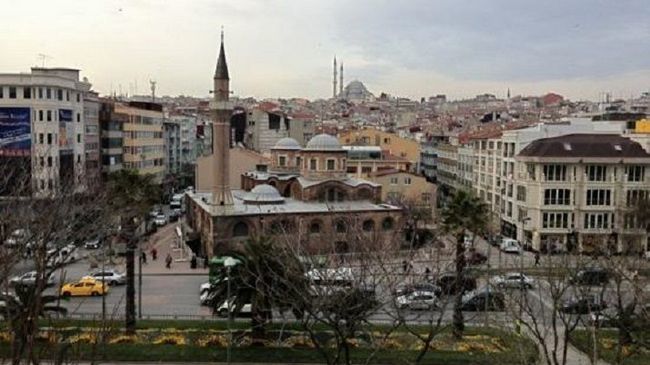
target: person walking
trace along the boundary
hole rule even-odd
[[[172,257],[169,253],[168,253],[165,260],[166,264],[166,268],[169,269],[171,269]]]
[[[534,258],[535,262],[534,260],[534,266],[539,266],[540,262],[540,256],[539,252],[536,252]]]
[[[157,250],[154,246],[151,251],[152,259],[154,261],[158,260],[157,259]]]
[[[141,259],[142,263],[146,265],[147,263],[147,259],[146,252],[143,250],[141,253]]]

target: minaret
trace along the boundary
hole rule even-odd
[[[336,98],[337,94],[337,65],[336,58],[334,55],[333,66],[333,98]]]
[[[339,96],[342,95],[343,91],[344,84],[343,73],[343,62],[341,62],[340,69],[340,73],[339,78],[340,76],[339,85]]]
[[[214,99],[212,104],[213,132],[213,148],[212,163],[213,167],[212,186],[212,204],[218,206],[229,206],[233,204],[233,199],[229,184],[229,160],[230,138],[230,119],[232,111],[229,101],[229,74],[225,56],[224,43],[224,34],[222,28],[221,35],[221,44],[215,72],[213,80],[214,82]]]

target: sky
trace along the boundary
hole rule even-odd
[[[332,60],[335,55],[344,65],[345,83],[358,78],[371,92],[418,98],[442,93],[455,100],[489,92],[503,98],[509,88],[513,95],[538,95],[554,91],[575,100],[598,100],[605,91],[616,97],[629,98],[650,90],[650,7],[647,0],[411,0],[395,1],[373,0],[44,0],[0,0],[3,15],[0,24],[0,72],[28,72],[30,66],[78,67],[100,93],[149,93],[149,80],[157,81],[157,95],[208,96],[216,63],[221,25],[225,30],[225,42],[232,89],[235,95],[262,98],[293,97],[326,98],[332,95]]]

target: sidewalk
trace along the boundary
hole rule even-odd
[[[146,252],[147,263],[142,265],[142,269],[143,275],[208,275],[208,269],[203,267],[203,259],[197,258],[198,262],[197,269],[190,269],[190,260],[192,256],[192,252],[188,247],[184,253],[178,248],[178,237],[175,230],[178,225],[177,223],[170,223],[158,229],[141,248]],[[169,253],[173,259],[170,269],[166,268],[165,263],[165,259]],[[157,251],[157,260],[153,261],[152,250],[155,247]]]

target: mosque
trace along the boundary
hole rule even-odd
[[[242,174],[240,188],[229,187],[230,119],[233,107],[229,99],[229,76],[222,35],[221,44],[214,79],[214,99],[210,102],[213,118],[213,153],[208,167],[197,168],[197,181],[211,181],[208,187],[197,187],[196,191],[187,195],[185,233],[198,255],[211,257],[234,247],[250,237],[263,235],[280,236],[300,245],[310,253],[332,252],[345,253],[360,249],[360,245],[376,245],[379,250],[399,245],[403,210],[388,204],[381,204],[381,185],[365,180],[347,177],[346,152],[335,137],[325,134],[316,135],[303,148],[295,139],[283,138],[271,149],[271,164],[267,167]]]

